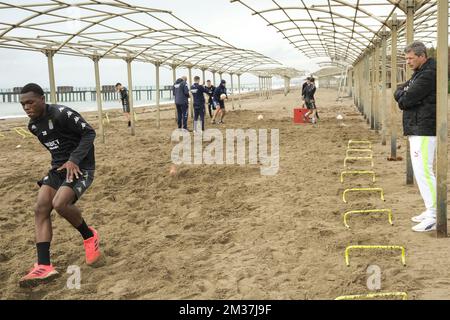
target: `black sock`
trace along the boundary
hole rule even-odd
[[[83,218],[82,224],[81,224],[77,229],[80,233],[85,241],[86,240],[89,238],[93,237],[93,233],[88,227],[86,223]]]
[[[36,243],[37,250],[38,264],[39,265],[50,265],[50,242],[42,242],[40,243]]]
[[[128,121],[128,127],[131,127],[131,121]]]

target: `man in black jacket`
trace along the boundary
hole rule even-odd
[[[419,224],[411,228],[417,232],[428,232],[436,229],[436,180],[433,170],[433,163],[435,155],[436,145],[436,63],[434,59],[427,57],[427,53],[425,45],[420,42],[414,42],[405,48],[407,65],[415,71],[412,78],[398,87],[394,95],[399,107],[403,112],[403,123],[404,135],[407,136],[410,142],[411,156],[414,174],[416,180],[425,205],[426,209],[423,213],[412,218],[412,221]]]
[[[177,120],[179,129],[184,128],[182,129],[188,130],[187,124],[188,120],[188,114],[189,90],[187,82],[187,78],[188,77],[184,76],[176,80],[173,86],[173,93],[177,110],[177,114],[178,118]]]
[[[119,92],[121,101],[122,102],[123,112],[126,118],[128,123],[128,127],[131,127],[130,109],[130,105],[129,100],[128,91],[121,83],[117,83],[115,86],[117,92]]]
[[[37,183],[40,188],[35,209],[35,222],[37,257],[37,262],[29,273],[19,281],[22,287],[30,287],[49,280],[59,275],[50,262],[50,245],[52,238],[52,227],[50,215],[53,209],[78,230],[83,238],[86,256],[86,264],[91,265],[100,258],[99,239],[97,231],[87,225],[75,203],[80,198],[93,182],[95,166],[94,141],[96,135],[94,130],[76,111],[61,105],[50,105],[45,103],[45,97],[42,88],[36,84],[29,83],[21,91],[20,101],[24,110],[30,119],[28,127],[31,132],[51,154],[51,169],[45,177]]]
[[[213,102],[213,95],[216,88],[212,84],[210,80],[209,79],[206,83],[206,85],[205,89],[207,90],[206,93],[208,96],[208,109],[210,117],[211,119],[213,116],[213,110],[215,113],[216,108]]]
[[[223,119],[225,115],[225,102],[228,98],[226,86],[226,80],[222,79],[219,86],[214,90],[213,98],[213,102],[215,105],[217,109],[212,119],[212,124],[213,124],[217,123],[215,121],[216,117],[220,114],[220,119],[218,123],[223,125]]]

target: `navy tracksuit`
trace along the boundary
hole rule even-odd
[[[214,106],[213,99],[213,95],[216,88],[212,85],[209,87],[205,86],[206,94],[207,94],[209,98],[208,99],[208,109],[211,119],[212,117],[212,110],[216,110],[216,107]]]
[[[187,129],[188,113],[188,107],[189,89],[187,84],[184,80],[180,78],[176,82],[173,87],[173,94],[175,98],[175,102],[177,110],[178,122],[178,128],[182,128]]]
[[[193,96],[194,102],[194,123],[197,123],[198,119],[200,118],[202,125],[202,131],[206,130],[205,129],[204,125],[205,109],[205,102],[204,93],[207,93],[207,89],[203,86],[197,83],[194,83],[191,87],[191,92]]]

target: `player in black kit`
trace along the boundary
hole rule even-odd
[[[20,280],[20,287],[31,287],[56,277],[58,273],[50,262],[50,245],[52,238],[52,227],[50,215],[53,209],[79,231],[83,238],[85,251],[86,263],[91,265],[98,261],[101,255],[99,247],[99,237],[96,230],[88,226],[82,217],[81,212],[74,204],[90,186],[93,182],[95,166],[94,141],[96,134],[94,130],[76,111],[64,106],[46,104],[43,90],[39,85],[31,83],[22,88],[20,100],[24,110],[30,119],[28,127],[31,133],[36,136],[52,155],[51,168],[47,175],[38,182],[40,189],[34,210],[35,216],[35,230],[37,254],[37,262],[29,273]]]

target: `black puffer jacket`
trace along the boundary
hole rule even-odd
[[[414,73],[411,79],[404,84],[398,87],[395,93],[395,98],[398,103],[401,110],[403,110],[403,127],[405,136],[436,136],[436,63],[434,59],[430,58],[421,68]]]

